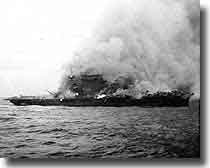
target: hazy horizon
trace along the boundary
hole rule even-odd
[[[63,70],[63,66],[70,60],[74,50],[81,41],[82,40],[89,37],[98,17],[99,17],[105,6],[112,1],[102,0],[91,0],[87,2],[82,0],[72,1],[49,1],[51,0],[43,1],[38,0],[38,1],[11,0],[0,2],[0,19],[1,23],[0,42],[1,47],[0,54],[0,97],[14,96],[22,94],[25,95],[34,95],[45,94],[49,90],[55,91],[59,85],[59,82],[62,76]]]

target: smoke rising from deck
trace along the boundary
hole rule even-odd
[[[151,92],[162,91],[177,89],[182,89],[200,94],[200,6],[198,0],[121,0],[106,11],[104,16],[102,17],[94,31],[92,37],[84,42],[74,55],[66,70],[60,89],[63,91],[68,88],[68,76],[75,75],[79,75],[83,73],[90,74],[102,74],[104,79],[111,83],[119,78],[132,78],[133,82],[128,84],[128,89],[119,88],[116,94],[120,93],[133,94],[138,97],[142,91],[147,90]]]

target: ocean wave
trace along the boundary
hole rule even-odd
[[[154,108],[124,107],[120,108],[110,107],[106,108],[102,107],[88,107],[84,108],[76,107],[61,107],[43,108],[38,106],[28,107],[18,107],[11,105],[8,111],[2,110],[0,114],[0,156],[12,158],[56,158],[70,159],[81,158],[112,158],[116,159],[121,158],[147,158],[170,157],[178,158],[185,156],[197,156],[199,147],[198,143],[199,129],[197,125],[193,124],[188,108]]]

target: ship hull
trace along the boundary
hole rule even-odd
[[[169,98],[165,97],[159,98],[150,98],[146,97],[148,98],[136,99],[116,98],[106,98],[102,99],[88,98],[81,98],[61,99],[21,99],[16,98],[12,99],[8,99],[9,101],[15,105],[20,106],[36,105],[43,106],[76,106],[74,107],[81,106],[111,106],[115,107],[128,106],[142,106],[140,107],[150,106],[154,107],[155,106],[159,107],[168,106],[188,106],[188,101],[189,100],[178,97],[180,98]]]

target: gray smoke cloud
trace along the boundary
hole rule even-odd
[[[134,80],[132,87],[126,90],[118,90],[118,92],[129,92],[133,95],[139,93],[138,97],[143,90],[150,90],[151,92],[162,91],[177,89],[182,89],[200,94],[200,6],[198,0],[121,0],[107,10],[93,33],[92,37],[84,42],[75,54],[72,60],[67,67],[64,79],[71,75],[79,75],[84,72],[88,74],[102,74],[107,81],[111,82],[120,77],[131,78]],[[67,85],[67,81],[63,80],[62,85]]]

